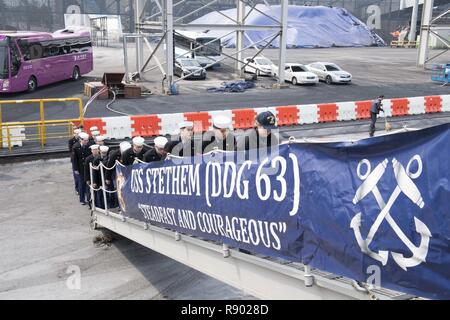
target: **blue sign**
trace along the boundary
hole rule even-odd
[[[161,163],[141,164],[117,168],[119,201],[124,215],[145,222],[183,233],[221,242],[253,252],[308,264],[313,267],[364,282],[424,297],[450,300],[450,124],[423,130],[389,135],[356,142],[328,143],[294,143],[281,146],[266,156],[254,156],[244,152],[211,154],[206,156],[165,161]]]

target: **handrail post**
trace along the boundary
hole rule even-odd
[[[93,186],[93,164],[91,163],[89,163],[90,169],[90,182],[91,182],[89,186],[91,195],[91,205],[92,211],[96,211],[95,196],[95,192]]]
[[[104,170],[102,162],[100,162],[99,167],[100,165],[101,176],[102,188],[104,199],[104,204],[106,213],[107,211],[108,213],[109,209],[107,205],[107,199],[106,195],[107,195],[105,187],[106,183],[105,182]]]
[[[80,124],[84,126],[84,119],[83,108],[83,104],[82,99],[78,99],[79,103],[79,112]]]
[[[231,253],[230,252],[229,246],[228,245],[224,243],[222,247],[223,257],[226,258],[230,257]]]
[[[307,287],[312,287],[314,284],[314,277],[311,272],[311,266],[309,265],[305,265],[304,273],[305,285]]]
[[[39,140],[41,140],[42,136],[41,129],[42,131],[42,126],[39,122],[39,124],[37,124],[38,134]],[[41,149],[42,147],[42,142],[41,144]]]
[[[44,101],[42,100],[39,101],[40,106],[40,110],[41,124],[42,128],[40,133],[41,135],[41,144],[42,148],[44,148],[46,143],[46,139],[45,137],[46,135],[45,120]]]
[[[7,126],[7,139],[9,152],[13,151],[12,150],[11,141],[10,131],[10,128],[11,127]]]
[[[68,124],[68,138],[70,139],[72,136],[74,129],[73,131],[73,126],[72,122],[69,121]]]

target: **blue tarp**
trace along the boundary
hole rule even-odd
[[[224,84],[220,87],[208,88],[207,91],[212,92],[244,92],[248,89],[251,89],[255,87],[255,83],[250,81],[237,81],[239,82],[222,83]]]
[[[288,21],[287,44],[288,48],[344,47],[352,47],[386,45],[380,37],[370,30],[365,24],[343,8],[318,6],[314,7],[289,5],[288,14]],[[212,12],[192,22],[194,24],[232,24],[233,22],[217,12]],[[276,25],[275,21],[253,9],[246,20],[246,24],[257,25]],[[251,44],[250,40],[254,42],[264,39],[274,33],[274,29],[270,31],[247,31],[245,38],[245,47]],[[271,6],[270,8],[264,5],[258,5],[257,9],[269,16],[279,20],[281,10],[281,6]],[[235,33],[222,38],[223,47],[235,47],[236,43]],[[229,31],[210,30],[206,32],[208,36],[219,37],[226,35]],[[236,20],[236,9],[223,10],[222,13]],[[276,39],[271,47],[275,48],[279,48],[279,39]],[[258,46],[263,46],[266,42],[261,42]],[[250,7],[246,7],[246,12],[250,11]]]
[[[450,124],[427,129],[352,142],[311,144],[307,143],[284,145],[267,155],[255,155],[238,152],[212,154],[194,158],[174,159],[165,162],[118,167],[117,180],[119,201],[124,215],[145,222],[207,239],[219,241],[253,252],[308,264],[319,269],[375,285],[430,298],[450,299],[450,214],[448,202],[450,195]]]

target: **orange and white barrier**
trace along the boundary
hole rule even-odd
[[[233,119],[234,129],[247,129],[253,127],[256,115],[264,111],[271,111],[276,115],[279,126],[292,126],[306,124],[370,119],[370,109],[373,101],[356,101],[351,102],[316,104],[283,106],[262,108],[256,108],[198,112],[152,115],[96,118],[92,119],[85,119],[85,129],[89,133],[91,127],[95,126],[99,128],[101,133],[110,139],[123,139],[138,136],[148,137],[178,133],[178,124],[183,121],[194,121],[196,132],[204,132],[211,129],[213,118],[221,113]],[[389,99],[382,101],[386,117],[391,117],[443,112],[450,112],[450,94],[449,95],[435,96]]]

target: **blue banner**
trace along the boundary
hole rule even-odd
[[[313,267],[374,285],[433,299],[450,299],[450,124],[421,130],[390,135],[354,142],[330,143],[294,143],[283,145],[266,156],[256,156],[241,152],[231,153],[218,153],[190,159],[174,159],[162,163],[142,164],[117,169],[118,195],[123,214],[128,217],[183,233],[221,242],[253,252],[308,264]]]

